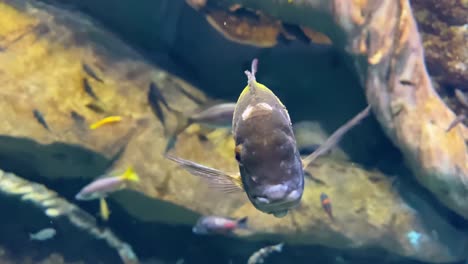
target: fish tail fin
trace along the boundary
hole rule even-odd
[[[138,175],[134,170],[132,166],[129,166],[122,176],[122,179],[126,181],[135,182],[139,182],[140,180]]]
[[[183,113],[174,109],[170,109],[171,112],[175,115],[176,119],[176,128],[171,132],[166,129],[165,130],[165,134],[168,138],[168,139],[165,150],[165,154],[169,152],[175,145],[177,140],[178,135],[180,134],[188,128],[193,122],[192,120]]]
[[[184,131],[185,129],[193,123],[193,120],[192,120],[183,113],[179,111],[175,110],[172,110],[176,117],[177,123],[176,129],[175,129],[173,134],[177,135]]]
[[[277,252],[281,252],[282,251],[284,246],[284,242],[281,243],[276,245],[275,244],[275,249]]]
[[[238,220],[237,221],[238,228],[247,229],[248,229],[248,224],[247,226],[248,219],[247,215],[246,217],[244,217]]]

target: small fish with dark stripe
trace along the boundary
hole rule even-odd
[[[150,82],[150,92],[152,96],[155,100],[157,100],[163,104],[169,111],[174,111],[169,105],[166,99],[163,95],[159,88],[158,88],[154,82]]]
[[[333,222],[334,220],[334,219],[332,211],[332,207],[331,202],[327,194],[323,193],[321,193],[320,198],[322,207],[324,210],[328,215]]]
[[[94,71],[88,64],[84,63],[82,63],[82,67],[83,69],[86,73],[88,75],[95,79],[95,80],[100,82],[102,83],[104,82],[101,78],[100,79]]]
[[[93,99],[98,100],[99,100],[99,99],[95,93],[87,78],[83,78],[83,87],[86,93],[92,97]]]
[[[49,131],[50,131],[50,129],[43,115],[39,110],[35,109],[34,108],[33,113],[34,117],[43,127]]]
[[[153,112],[164,126],[165,124],[165,116],[162,108],[159,102],[161,102],[165,105],[167,105],[167,102],[162,94],[159,90],[154,83],[151,82],[148,91],[147,96],[148,102]]]

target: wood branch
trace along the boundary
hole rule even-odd
[[[429,190],[449,208],[468,219],[468,168],[467,164],[468,158],[465,143],[466,128],[462,123],[448,132],[445,132],[456,116],[444,103],[434,89],[424,63],[424,52],[417,26],[408,0],[282,0],[275,1],[233,0],[215,1],[207,1],[208,6],[226,9],[236,5],[261,11],[285,22],[309,27],[321,31],[331,38],[335,45],[344,49],[354,58],[355,66],[365,90],[367,99],[376,117],[387,135],[401,150],[406,161],[419,182]]]

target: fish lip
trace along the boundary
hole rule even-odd
[[[290,209],[294,208],[295,207],[299,204],[300,200],[301,199],[293,200],[284,200],[272,203],[259,203],[254,199],[253,205],[259,210],[268,214],[273,214],[273,215],[277,214],[280,215],[286,212],[283,216],[285,216]]]
[[[298,190],[293,190],[288,193],[282,199],[272,200],[260,195],[253,195],[251,198],[253,204],[261,211],[273,214],[279,212],[283,211],[287,211],[292,208],[296,207],[300,203],[302,196],[302,192]]]

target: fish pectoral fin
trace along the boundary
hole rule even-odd
[[[202,178],[208,181],[210,187],[226,192],[232,192],[243,191],[243,187],[241,179],[240,174],[232,173],[228,173],[212,168],[184,159],[170,155],[166,155],[167,158],[175,162],[191,174]]]
[[[225,175],[220,175],[219,178],[206,178],[210,187],[224,192],[226,193],[230,193],[239,192],[244,190],[240,176],[240,174],[231,173],[227,173],[221,172]]]

